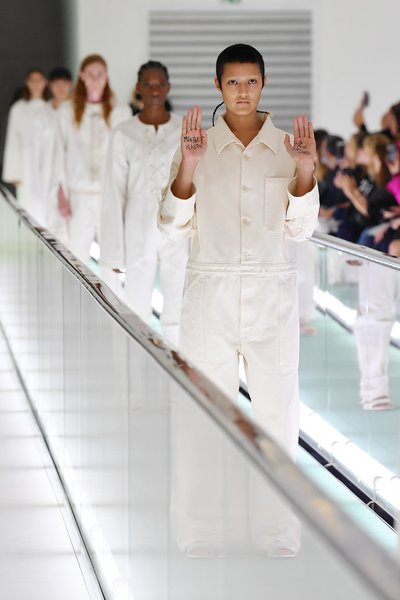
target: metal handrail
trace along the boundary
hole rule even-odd
[[[400,259],[392,257],[374,249],[354,243],[326,234],[315,232],[309,240],[319,245],[325,247],[349,254],[358,258],[400,271]]]
[[[111,290],[44,228],[40,226],[24,211],[8,191],[2,193],[3,198],[18,217],[42,242],[63,265],[85,288],[108,314],[158,362],[168,373],[219,426],[233,442],[266,477],[294,508],[338,554],[345,558],[364,583],[377,593],[382,600],[398,600],[400,585],[400,568],[394,559],[379,547],[327,496],[299,469],[265,432],[251,420],[211,382],[191,365],[116,297]]]

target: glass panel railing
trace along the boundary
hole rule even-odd
[[[296,598],[398,599],[400,572],[398,565],[310,482],[273,442],[233,404],[112,296],[102,284],[82,266],[69,263],[66,251],[36,230],[7,201],[0,200],[0,316],[39,421],[52,452],[94,566],[107,600],[206,598]]]
[[[318,245],[314,297],[317,309],[312,323],[315,328],[315,335],[302,335],[301,342],[300,377],[302,405],[301,427],[303,436],[333,465],[355,482],[371,499],[376,501],[395,518],[400,507],[400,378],[400,315],[398,306],[400,275],[400,260],[327,236],[317,234],[314,241],[307,244]]]

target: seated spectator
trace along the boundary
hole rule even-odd
[[[362,187],[358,184],[355,176],[346,172],[338,173],[335,179],[336,185],[341,188],[354,207],[365,220],[365,227],[358,240],[359,244],[373,246],[374,238],[374,233],[371,234],[371,228],[382,223],[385,219],[384,212],[397,204],[394,195],[387,189],[387,185],[392,178],[386,159],[387,147],[391,140],[382,134],[374,134],[366,137],[363,143],[366,161],[366,168],[369,182],[367,186],[364,180]]]

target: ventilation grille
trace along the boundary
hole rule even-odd
[[[162,61],[169,69],[172,88],[170,98],[175,112],[182,115],[190,106],[199,106],[203,109],[204,127],[210,127],[212,111],[220,101],[220,96],[213,84],[216,56],[228,45],[240,42],[254,45],[264,57],[268,81],[259,107],[273,113],[274,124],[286,130],[292,131],[292,117],[296,114],[306,114],[311,117],[311,48],[312,16],[310,10],[283,11],[270,10],[260,11],[230,10],[212,11],[150,11],[150,59]]]

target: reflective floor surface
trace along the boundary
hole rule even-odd
[[[93,600],[97,597],[93,590],[89,590],[85,582],[71,536],[71,527],[65,524],[66,516],[50,480],[51,465],[42,463],[46,456],[41,447],[42,441],[9,355],[4,340],[0,334],[0,538],[0,597],[4,600]]]

